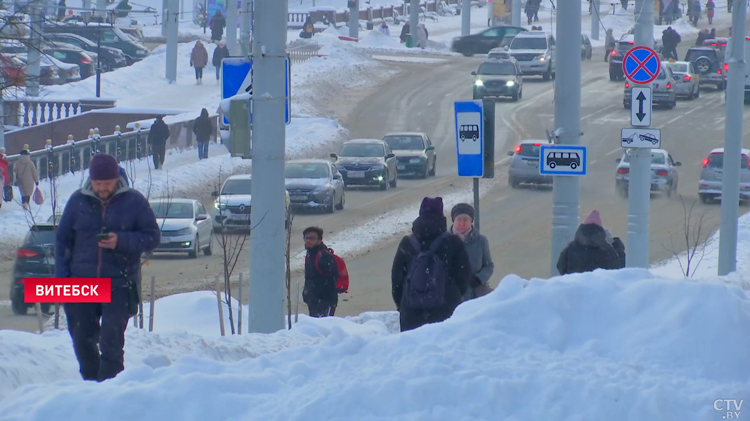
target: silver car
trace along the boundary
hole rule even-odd
[[[153,251],[158,252],[187,252],[190,258],[196,258],[201,249],[206,256],[210,256],[212,252],[213,229],[209,216],[204,207],[198,200],[188,199],[158,199],[149,201],[161,231],[161,244]]]
[[[246,229],[250,229],[251,201],[252,197],[251,188],[252,176],[248,174],[230,176],[226,179],[219,192],[214,191],[212,195],[216,200],[215,204],[216,212],[212,220],[214,231],[219,232],[225,229],[231,229],[235,228]]]
[[[396,158],[398,175],[414,175],[423,178],[436,175],[436,158],[435,148],[427,134],[422,132],[400,132],[386,134],[383,139],[391,149]]]
[[[517,60],[524,76],[529,75],[542,75],[544,80],[554,79],[555,75],[555,39],[552,34],[540,31],[529,31],[518,34],[513,40],[510,45],[509,51],[512,57]]]
[[[700,76],[695,70],[693,63],[685,61],[670,61],[665,64],[673,73],[676,83],[674,84],[676,96],[690,100],[699,98],[700,92],[699,86],[700,82]]]
[[[676,107],[676,88],[677,82],[671,70],[662,62],[660,72],[656,79],[652,82],[652,103],[656,105],[660,105],[670,109]],[[625,109],[630,109],[632,98],[632,86],[630,82],[626,82],[624,88],[624,93],[623,104]]]
[[[541,175],[539,169],[541,146],[548,143],[546,140],[522,140],[520,144],[516,146],[515,151],[509,151],[508,155],[512,157],[510,161],[508,179],[509,185],[513,188],[517,188],[521,183],[540,184],[552,185],[553,177],[549,175]]]
[[[681,166],[681,162],[675,162],[671,156],[666,150],[660,149],[651,149],[651,192],[660,193],[664,193],[669,197],[677,191],[679,178],[678,174],[677,167]],[[622,197],[628,197],[629,181],[629,165],[631,149],[626,149],[626,151],[621,159],[617,159],[618,164],[615,177],[616,183],[616,193]]]
[[[699,194],[700,198],[703,203],[708,203],[713,200],[721,198],[723,171],[723,162],[724,152],[723,148],[716,148],[711,151],[707,158],[704,159],[699,184]],[[750,200],[750,149],[742,149],[740,177],[740,200],[746,201]]]
[[[323,209],[328,213],[334,213],[336,209],[343,209],[345,204],[345,194],[342,176],[334,164],[327,160],[313,159],[306,160],[293,160],[285,163],[285,183],[286,189],[289,194],[290,206],[294,208],[312,208]]]

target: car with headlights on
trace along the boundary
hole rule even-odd
[[[486,97],[510,97],[514,102],[523,96],[523,79],[521,70],[519,64],[516,60],[501,60],[488,60],[480,64],[479,68],[475,71],[471,73],[475,77],[473,91],[473,99],[482,99]]]
[[[524,76],[531,75],[542,75],[543,80],[554,79],[556,71],[555,60],[556,54],[555,37],[550,33],[539,31],[529,31],[517,35],[511,43],[508,51],[518,62],[521,70]]]
[[[154,199],[149,201],[161,231],[161,242],[153,252],[162,252],[175,253],[186,252],[190,258],[196,258],[201,250],[207,256],[212,255],[213,228],[208,213],[200,201],[192,199],[180,199],[170,198],[168,199]]]
[[[396,157],[397,169],[397,175],[414,175],[424,178],[436,175],[436,158],[435,148],[427,134],[419,132],[400,132],[386,134],[383,139],[388,145]]]
[[[651,149],[651,184],[650,191],[654,193],[662,193],[669,197],[674,193],[676,193],[679,179],[677,167],[681,166],[681,162],[675,162],[669,153],[663,149]],[[629,176],[631,149],[626,149],[622,158],[615,160],[618,164],[615,175],[616,187],[616,193],[622,197],[627,197],[629,189]]]
[[[659,105],[671,109],[676,106],[676,90],[675,86],[678,82],[673,74],[671,69],[667,67],[665,63],[661,63],[661,70],[652,84],[652,104]],[[632,86],[630,82],[626,82],[624,88],[624,95],[623,104],[625,109],[630,109],[632,98]]]
[[[382,190],[397,186],[397,167],[395,155],[387,143],[379,139],[355,139],[344,142],[338,154],[332,152],[331,157],[342,176],[346,187],[355,185],[364,186],[377,186]]]
[[[674,83],[676,97],[685,98],[690,100],[699,98],[700,94],[699,84],[700,82],[700,76],[695,70],[693,63],[685,61],[679,61],[671,60],[666,63],[666,65],[673,73],[676,83]]]
[[[289,203],[292,208],[312,208],[323,209],[328,213],[334,213],[336,209],[343,210],[345,203],[345,193],[343,177],[339,172],[336,165],[327,160],[311,159],[304,160],[293,160],[285,163],[285,184],[289,197]]]
[[[252,181],[252,175],[248,174],[232,175],[226,179],[223,184],[220,191],[215,191],[211,194],[215,199],[215,213],[212,220],[214,232],[221,232],[225,229],[250,229],[251,203],[252,195],[251,191]]]

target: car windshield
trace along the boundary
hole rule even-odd
[[[479,67],[477,74],[482,75],[515,75],[516,71],[514,63],[508,62],[503,62],[501,63],[482,63]]]
[[[314,164],[299,164],[294,163],[285,165],[285,178],[290,179],[313,178],[328,178],[328,171],[327,164],[322,164],[318,163]]]
[[[518,155],[534,157],[539,157],[540,155],[541,143],[536,143],[532,144],[519,144],[520,148],[518,152]]]
[[[388,136],[384,139],[389,146],[393,150],[424,150],[423,139],[419,136]]]
[[[34,225],[31,229],[26,236],[24,240],[24,244],[31,245],[53,245],[55,242],[55,232],[51,226],[38,226]]]
[[[527,49],[532,50],[547,50],[547,42],[546,38],[538,37],[517,37],[512,40],[510,49],[521,50]]]
[[[711,60],[717,60],[716,50],[706,49],[701,50],[691,49],[687,53],[684,61],[693,62],[697,60],[701,57],[706,57]]]
[[[353,143],[343,145],[339,153],[339,156],[346,157],[382,157],[385,155],[384,150],[382,145],[378,144],[371,144]]]
[[[227,180],[222,188],[221,195],[251,195],[251,179],[236,179],[234,180]]]
[[[665,155],[662,153],[658,153],[652,152],[651,155],[651,164],[658,165],[665,165],[666,161]],[[622,160],[622,162],[627,163],[629,162],[630,155],[630,151],[628,151]]]
[[[666,65],[673,71],[671,72],[680,73],[688,73],[688,65],[683,63],[670,63]]]
[[[713,153],[709,155],[708,159],[707,166],[711,168],[723,168],[723,152],[718,153]],[[743,154],[741,161],[741,169],[747,169],[749,164],[748,160],[750,159],[749,157]]]
[[[180,203],[158,202],[151,202],[150,205],[157,219],[193,219],[193,203]]]

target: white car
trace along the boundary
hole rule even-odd
[[[209,216],[204,207],[199,201],[192,199],[156,199],[149,202],[161,231],[161,243],[153,252],[187,252],[190,258],[196,258],[201,249],[206,256],[210,256],[212,252],[213,228]]]
[[[248,174],[237,175],[231,176],[225,180],[219,192],[214,191],[212,195],[216,200],[215,204],[216,212],[212,220],[215,231],[220,232],[225,229],[251,229],[250,222],[252,194],[252,176]]]

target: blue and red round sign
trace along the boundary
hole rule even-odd
[[[623,60],[623,74],[632,82],[638,84],[647,84],[656,79],[660,71],[661,62],[658,55],[653,49],[643,46],[639,46],[633,48],[626,53]]]

